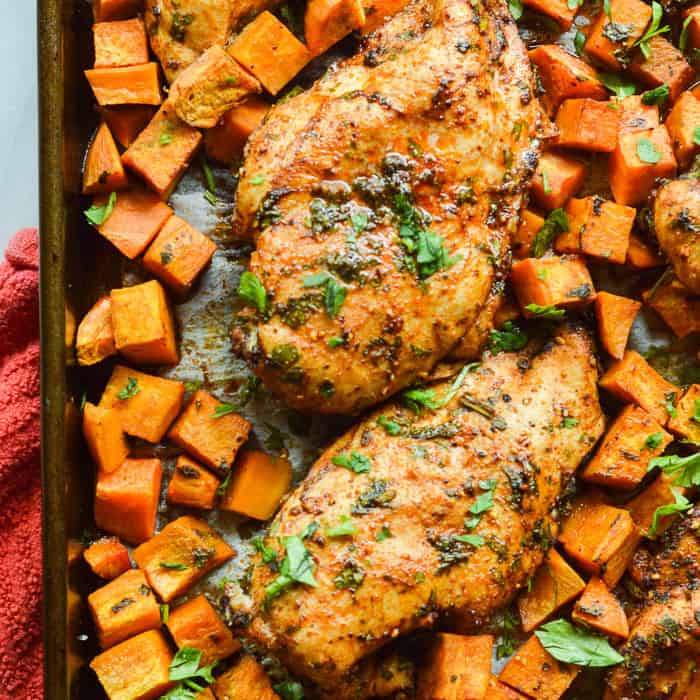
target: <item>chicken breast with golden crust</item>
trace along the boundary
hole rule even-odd
[[[236,232],[257,242],[249,267],[266,291],[267,303],[259,314],[242,314],[233,330],[234,345],[273,392],[298,409],[335,413],[357,413],[426,375],[453,348],[482,311],[509,248],[509,236],[516,226],[523,195],[538,159],[542,111],[533,95],[528,57],[505,5],[461,0],[416,0],[369,38],[361,54],[340,63],[308,91],[277,106],[251,138],[237,195]]]
[[[570,327],[543,344],[532,344],[519,354],[501,354],[462,372],[458,379],[433,385],[429,394],[409,395],[433,407],[417,413],[395,402],[377,410],[327,449],[282,507],[271,526],[261,557],[256,559],[250,584],[255,611],[245,635],[280,658],[293,672],[311,679],[336,698],[363,698],[361,662],[399,636],[449,617],[461,630],[475,629],[512,598],[541,562],[558,530],[553,510],[565,484],[605,428],[597,394],[597,366],[586,332]]]

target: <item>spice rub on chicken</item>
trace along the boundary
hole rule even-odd
[[[603,431],[604,421],[598,400],[596,363],[587,333],[573,327],[561,329],[546,343],[533,343],[520,353],[504,353],[486,360],[478,367],[467,365],[457,378],[429,387],[429,393],[404,397],[425,406],[419,414],[400,403],[390,403],[377,410],[327,449],[279,511],[253,565],[250,591],[255,605],[246,636],[279,657],[295,674],[309,678],[336,698],[363,698],[371,695],[362,689],[364,661],[400,635],[435,624],[447,615],[463,630],[475,629],[512,598],[541,562],[557,531],[554,506],[570,476]],[[567,428],[572,417],[578,421],[574,430]]]
[[[234,345],[270,389],[295,408],[330,413],[357,413],[426,375],[453,348],[478,317],[499,274],[501,260],[509,254],[509,236],[517,225],[523,195],[538,159],[542,112],[533,94],[529,61],[506,6],[496,1],[416,0],[369,38],[360,54],[337,65],[308,91],[274,107],[263,125],[251,136],[238,190],[234,226],[236,234],[254,239],[256,246],[243,287],[251,308],[237,318],[233,334]]]

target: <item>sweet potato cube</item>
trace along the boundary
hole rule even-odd
[[[627,253],[626,264],[631,267],[637,269],[649,269],[660,266],[664,264],[664,260],[650,244],[638,237],[635,233],[630,233],[629,245]]]
[[[128,434],[155,443],[161,440],[172,422],[180,411],[184,395],[184,385],[179,382],[145,374],[117,364],[100,401],[100,407],[117,409],[120,413],[123,430]]]
[[[172,214],[172,210],[153,193],[141,188],[118,193],[113,212],[97,229],[101,235],[109,241],[124,255],[130,259],[134,259],[145,250]],[[95,205],[102,206],[107,202],[107,198],[95,198]]]
[[[523,5],[535,11],[551,17],[563,30],[569,29],[579,9],[578,5],[573,4],[565,0],[524,0]]]
[[[642,297],[645,303],[657,312],[677,337],[683,338],[690,334],[700,330],[700,299],[676,278],[673,277],[664,281],[654,288],[643,293]]]
[[[620,119],[619,109],[615,109],[614,103],[599,101],[589,98],[566,99],[557,110],[556,125],[559,130],[557,145],[562,147],[601,152],[612,152],[616,146]]]
[[[237,512],[259,520],[267,520],[274,515],[282,498],[289,488],[292,477],[292,470],[289,461],[283,458],[276,458],[259,451],[245,451],[235,466],[231,481],[219,505],[220,510]]]
[[[117,578],[94,592],[88,596],[88,603],[97,631],[100,645],[104,650],[128,638],[151,629],[157,629],[162,625],[159,606],[143,572],[137,569],[130,569]]]
[[[163,288],[158,281],[153,280],[145,283],[111,291],[113,328],[117,350],[128,359],[136,363],[145,364],[167,365],[176,364],[179,358],[173,317]]]
[[[251,656],[245,655],[230,669],[216,679],[213,688],[217,700],[236,700],[240,698],[254,698],[258,700],[279,700],[279,696],[274,692],[270,680],[262,666]]]
[[[122,425],[119,413],[113,409],[99,407],[86,402],[83,413],[83,432],[91,455],[99,470],[110,473],[118,469],[129,454],[129,446]]]
[[[624,264],[629,244],[629,237],[637,214],[634,208],[606,201],[599,197],[594,196],[581,199],[571,198],[566,207],[570,230],[559,235],[556,240],[554,247],[558,253],[580,253],[609,262]]]
[[[98,300],[83,318],[78,327],[76,339],[76,352],[78,364],[85,366],[96,364],[116,353],[111,315],[111,301],[109,296],[105,296]]]
[[[531,182],[530,191],[531,195],[538,205],[547,210],[563,207],[568,200],[577,192],[584,183],[587,173],[587,169],[585,165],[576,159],[550,151],[543,154],[540,159],[534,176]]]
[[[305,39],[309,50],[314,57],[321,54],[353,31],[362,27],[365,23],[365,14],[361,0],[308,0],[304,19]]]
[[[177,116],[171,102],[166,101],[147,126],[122,156],[122,162],[142,178],[163,200],[167,200],[187,168],[202,139],[201,132],[180,120]]]
[[[577,597],[584,589],[586,584],[553,547],[548,552],[544,562],[536,572],[530,588],[519,597],[517,602],[523,630],[530,633],[562,607]]]
[[[180,456],[177,461],[175,469],[167,490],[167,499],[169,503],[177,505],[208,510],[213,508],[218,489],[220,485],[220,480],[195,462],[185,456]]]
[[[526,695],[537,700],[558,700],[564,693],[579,673],[580,667],[570,664],[565,664],[556,660],[544,648],[536,636],[532,635],[508,662],[499,676],[499,680]]]
[[[283,23],[268,11],[264,11],[245,27],[228,48],[229,53],[244,67],[250,71],[271,94],[275,95],[308,63],[312,56],[307,47],[296,38]]]
[[[629,629],[627,617],[620,603],[604,582],[599,577],[592,577],[587,585],[581,598],[577,601],[572,614],[573,621],[616,639],[626,639],[629,635]]]
[[[435,637],[425,666],[419,674],[417,696],[418,700],[482,700],[486,697],[490,676],[493,637],[489,635],[472,636],[438,633]]]
[[[361,29],[361,34],[366,34],[370,33],[383,24],[385,19],[396,14],[400,11],[408,4],[408,0],[365,0],[363,4],[365,16],[365,23]]]
[[[158,64],[153,62],[140,65],[112,68],[97,68],[85,70],[85,74],[93,91],[97,103],[101,106],[128,104],[151,105],[158,105],[162,102],[158,72]]]
[[[225,476],[230,468],[241,445],[247,440],[251,427],[249,422],[236,413],[226,412],[226,405],[207,392],[199,390],[192,397],[188,405],[170,431],[169,438],[201,462]]]
[[[227,627],[204,595],[199,595],[170,611],[167,624],[169,630],[175,642],[179,648],[188,647],[202,651],[201,666],[207,666],[217,661],[227,658],[240,648],[240,644],[234,638],[231,630]]]
[[[498,680],[495,676],[491,676],[486,697],[489,700],[527,700],[527,696],[511,688]]]
[[[511,272],[511,280],[518,302],[528,318],[537,314],[527,307],[533,305],[544,307],[553,306],[564,308],[578,308],[595,300],[595,292],[590,275],[583,261],[577,257],[552,257],[543,258],[528,258],[514,263]]]
[[[93,0],[92,5],[95,22],[100,22],[127,19],[136,15],[142,8],[142,0]]]
[[[154,107],[142,105],[125,105],[121,106],[104,107],[100,109],[100,114],[109,127],[116,141],[124,148],[128,148],[150,121],[154,114]]]
[[[642,37],[652,17],[652,11],[650,6],[640,0],[610,0],[608,13],[601,9],[589,32],[585,45],[585,50],[588,55],[596,59],[610,70],[617,71],[622,69],[622,65],[618,59],[619,51],[629,48]],[[613,29],[619,27],[624,29],[624,37],[619,41],[612,41],[609,37],[611,25]]]
[[[518,259],[523,259],[532,255],[532,248],[537,234],[544,224],[544,218],[533,212],[527,209],[522,212],[519,226],[513,237],[512,244],[513,255]]]
[[[661,126],[651,130],[620,134],[616,148],[610,157],[608,171],[610,186],[616,202],[626,205],[642,204],[647,198],[653,187],[657,178],[674,177],[676,170],[676,163],[668,133],[665,127]]]
[[[610,587],[614,587],[622,576],[629,560],[642,537],[628,512],[589,498],[584,498],[574,505],[571,515],[565,520],[558,538],[568,555],[587,573],[600,575]]]
[[[669,418],[667,426],[670,431],[688,440],[696,442],[700,442],[700,384],[692,384],[685,392],[676,405],[676,414]]]
[[[249,95],[261,92],[261,87],[258,81],[235,61],[220,45],[216,44],[208,49],[196,60],[180,73],[171,86],[169,96],[178,117],[184,122],[194,127],[205,128],[214,127],[225,113],[236,106]]]
[[[262,122],[270,108],[269,104],[259,97],[251,96],[228,112],[223,117],[220,124],[206,131],[204,137],[205,147],[208,157],[220,163],[230,165],[235,158],[241,156],[244,147],[250,135]]]
[[[651,415],[638,406],[628,405],[619,414],[609,429],[594,456],[584,469],[582,476],[585,481],[612,488],[632,490],[646,477],[649,460],[662,454],[665,448],[673,439]]]
[[[543,103],[551,117],[555,114],[560,105],[565,99],[574,98],[588,98],[603,100],[607,99],[607,91],[597,77],[595,70],[585,62],[569,53],[559,45],[551,44],[537,46],[529,52],[530,59],[537,69],[544,90]]]
[[[680,167],[685,168],[690,164],[694,156],[700,149],[700,140],[696,140],[695,134],[700,122],[700,99],[696,98],[691,92],[687,91],[682,94],[674,105],[665,122],[666,127],[669,133],[672,142],[674,153]]]
[[[658,105],[647,105],[642,102],[641,95],[630,95],[622,98],[612,97],[613,104],[618,105],[620,110],[619,133],[643,131],[657,127],[660,123]]]
[[[94,510],[95,520],[98,527],[127,541],[132,544],[138,544],[152,537],[155,529],[162,477],[162,467],[159,459],[125,459],[116,471],[110,473],[100,472],[97,479]]]
[[[83,552],[83,557],[95,574],[104,579],[111,580],[132,569],[128,549],[115,537],[104,537],[90,544]]]
[[[683,495],[686,490],[673,486],[674,478],[662,472],[647,488],[625,504],[634,522],[643,533],[648,533],[652,525],[655,511],[660,507],[675,502],[674,490]],[[656,535],[662,534],[670,525],[677,516],[673,515],[664,515],[657,519]]]
[[[679,388],[667,381],[652,368],[640,354],[632,350],[627,350],[623,357],[612,365],[599,381],[599,385],[620,400],[629,403],[635,403],[643,408],[655,418],[660,424],[665,425],[669,414],[667,407],[674,404],[679,392]]]
[[[173,656],[163,634],[157,630],[150,630],[117,645],[97,656],[90,665],[95,672],[110,700],[155,700],[168,691],[174,684],[169,680],[171,663]]]
[[[82,190],[84,194],[110,193],[128,187],[128,181],[122,165],[120,156],[108,126],[103,122],[99,127],[88,149],[83,174],[83,185]]]
[[[108,68],[147,64],[149,59],[147,38],[143,20],[139,18],[128,19],[128,20],[109,22],[98,22],[93,25],[95,56],[94,68]]]
[[[636,79],[653,88],[665,84],[669,85],[670,99],[673,103],[685,88],[694,81],[695,72],[683,55],[673,44],[661,35],[653,36],[648,42],[649,50],[648,58],[645,58],[641,52],[633,59],[628,68],[630,74]]]
[[[597,322],[599,338],[604,349],[615,359],[619,359],[623,357],[633,322],[642,304],[635,300],[605,292],[598,292],[594,305]]]
[[[166,223],[144,256],[143,264],[150,272],[160,279],[178,294],[185,294],[202,271],[209,263],[217,247],[211,240],[177,216],[172,216]]]
[[[216,531],[203,521],[190,516],[183,516],[167,524],[160,533],[134,550],[133,555],[134,561],[145,573],[151,586],[163,601],[167,603],[184,593],[200,579],[232,557],[235,553]]]

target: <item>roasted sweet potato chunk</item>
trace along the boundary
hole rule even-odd
[[[686,91],[679,98],[674,105],[665,122],[666,127],[670,135],[676,160],[681,168],[688,167],[694,156],[700,149],[700,139],[696,138],[697,127],[700,123],[700,99],[696,98],[690,91]]]
[[[600,341],[604,349],[615,359],[619,359],[623,357],[633,322],[642,304],[635,300],[605,292],[598,292],[595,302],[595,310]]]
[[[160,441],[180,410],[184,395],[184,385],[179,382],[146,374],[117,364],[106,387],[99,405],[104,408],[114,408],[119,411],[123,429],[128,434],[155,443]]]
[[[188,647],[202,651],[200,666],[207,666],[217,661],[227,658],[239,649],[240,645],[234,638],[231,630],[227,627],[204,595],[199,595],[170,611],[167,624],[169,630],[175,642],[179,648]]]
[[[245,655],[230,669],[218,677],[213,687],[217,700],[235,700],[239,698],[254,698],[258,700],[278,700],[279,696],[273,691],[270,679],[261,665],[251,656]]]
[[[94,0],[92,5],[95,22],[100,22],[127,19],[134,16],[141,10],[142,0]]]
[[[108,126],[103,122],[98,129],[88,150],[83,173],[83,194],[89,194],[110,193],[117,190],[125,189],[128,185],[128,181],[122,165],[119,153]]]
[[[642,297],[647,305],[656,311],[677,337],[683,338],[690,334],[700,331],[700,298],[673,276],[668,279],[664,277],[660,284],[643,293]]]
[[[99,470],[108,473],[113,472],[118,469],[129,454],[129,446],[122,425],[120,415],[116,410],[97,406],[87,402],[84,407],[83,414],[83,432],[91,455]]]
[[[236,158],[241,156],[244,147],[250,135],[262,122],[269,110],[270,105],[259,97],[252,96],[225,114],[219,124],[213,128],[206,131],[204,137],[206,153],[212,159],[220,163],[230,165]]]
[[[649,461],[662,453],[672,438],[654,418],[642,408],[630,405],[625,407],[612,424],[592,459],[583,471],[583,479],[589,482],[613,488],[630,490],[636,487],[643,479],[647,472]]]
[[[498,680],[495,676],[491,676],[486,697],[489,700],[526,700],[527,696],[511,688]]]
[[[236,554],[216,531],[203,521],[190,516],[183,516],[171,522],[157,535],[134,550],[133,557],[138,566],[143,569],[151,586],[159,596],[166,603],[183,594],[201,578]]]
[[[629,245],[627,253],[626,264],[631,267],[637,269],[648,269],[660,266],[664,264],[664,260],[652,246],[634,233],[630,233]]]
[[[132,544],[138,544],[152,537],[155,529],[162,476],[162,467],[159,459],[125,459],[116,471],[109,473],[99,473],[96,487],[94,511],[95,521],[98,527],[127,541]]]
[[[657,105],[648,105],[643,102],[641,95],[630,95],[622,98],[613,98],[613,104],[618,105],[620,110],[619,133],[643,131],[656,128],[660,124],[659,113],[659,109]]]
[[[563,207],[570,198],[580,189],[584,182],[587,174],[587,169],[585,165],[575,158],[551,151],[548,151],[541,156],[534,176],[531,182],[530,191],[533,198],[537,204],[547,210]]]
[[[518,259],[523,259],[532,256],[532,247],[537,235],[544,223],[544,218],[536,213],[527,209],[522,212],[519,227],[513,238],[512,245],[513,255]]]
[[[648,58],[639,52],[630,64],[628,70],[633,77],[653,88],[665,84],[669,87],[671,101],[674,102],[685,88],[694,80],[695,72],[683,55],[672,43],[659,34],[648,40]]]
[[[141,131],[145,128],[152,118],[155,111],[155,107],[140,105],[126,105],[100,108],[100,112],[116,140],[122,147],[127,148],[131,145]]]
[[[76,343],[76,352],[78,363],[85,366],[96,364],[116,353],[111,314],[111,301],[108,295],[98,300],[83,318],[77,330]]]
[[[239,415],[231,411],[216,398],[204,391],[199,390],[192,397],[188,405],[170,431],[169,438],[201,462],[225,476],[232,464],[239,449],[247,439],[252,425]]]
[[[688,440],[696,442],[700,442],[700,384],[692,384],[685,392],[676,405],[676,411],[675,415],[669,418],[667,426],[670,431]]]
[[[83,552],[83,557],[95,574],[103,579],[112,580],[131,569],[131,564],[128,549],[115,537],[104,537],[90,544]]]
[[[151,629],[158,629],[161,625],[160,611],[159,606],[143,572],[135,568],[124,573],[114,580],[98,589],[88,596],[88,604],[97,629],[100,645],[104,650],[128,638]]]
[[[557,140],[557,145],[562,147],[599,152],[612,152],[616,146],[620,119],[620,112],[612,102],[604,102],[589,98],[566,99],[557,110],[556,123],[559,133]]]
[[[647,488],[625,504],[634,522],[643,533],[648,533],[653,523],[654,514],[659,507],[676,502],[674,490],[680,495],[685,495],[685,490],[672,486],[673,478],[662,472]],[[678,515],[664,515],[657,519],[656,535],[662,534]]]
[[[313,56],[318,56],[353,31],[362,27],[365,23],[365,14],[361,0],[310,0],[307,4],[304,20],[304,32],[307,45],[309,50]]]
[[[177,505],[208,510],[213,508],[218,489],[221,481],[192,460],[185,456],[180,456],[177,461],[175,469],[167,490],[167,499],[169,503]]]
[[[234,468],[234,473],[224,496],[219,505],[219,509],[234,511],[259,520],[266,520],[272,517],[276,511],[282,498],[291,485],[292,473],[291,464],[285,458],[276,458],[259,451],[245,451],[241,456]]]
[[[90,665],[95,672],[110,700],[155,700],[168,691],[175,684],[170,681],[170,665],[172,661],[172,653],[162,633],[156,630],[150,630],[123,642],[96,657]]]
[[[145,27],[142,19],[137,18],[127,20],[108,22],[97,22],[93,26],[95,57],[94,68],[109,68],[139,65],[148,63],[149,57]]]
[[[92,88],[95,98],[100,106],[105,106],[127,104],[152,105],[158,105],[162,102],[158,72],[158,63],[151,62],[141,65],[113,68],[97,68],[85,70],[85,74]]]
[[[620,603],[605,583],[599,577],[592,577],[587,585],[581,598],[577,601],[572,614],[572,621],[595,630],[616,639],[626,639],[630,633],[626,615]]]
[[[129,360],[141,364],[169,365],[177,363],[179,358],[173,317],[163,288],[158,281],[153,280],[145,283],[111,291],[112,311],[112,319],[116,346],[119,352]]]

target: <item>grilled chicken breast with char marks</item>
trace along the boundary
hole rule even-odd
[[[282,562],[284,537],[317,530],[304,543],[314,560],[316,587],[297,584],[275,596],[268,587],[279,576],[274,567],[257,558],[252,574],[253,621],[245,634],[280,658],[293,672],[311,679],[335,698],[368,697],[357,685],[363,661],[398,636],[431,625],[446,614],[462,631],[474,628],[507,603],[538,566],[558,529],[553,510],[566,482],[603,431],[604,421],[597,395],[597,367],[586,332],[565,328],[539,348],[531,346],[519,354],[501,354],[461,375],[463,382],[445,381],[432,387],[435,410],[418,414],[394,402],[379,409],[329,447],[279,511],[265,542]],[[329,536],[328,528],[352,523],[352,536]]]
[[[416,0],[369,38],[361,54],[340,63],[308,91],[274,107],[263,125],[251,136],[237,197],[235,232],[256,239],[250,267],[267,291],[268,303],[264,314],[239,316],[234,332],[234,345],[273,392],[298,409],[337,413],[357,413],[426,375],[453,348],[478,317],[499,274],[500,262],[508,253],[510,232],[516,227],[524,191],[538,159],[542,114],[533,93],[528,58],[507,9],[498,1]]]
[[[649,560],[643,583],[649,587],[648,598],[638,615],[631,620],[631,635],[621,651],[626,660],[611,672],[604,700],[624,698],[631,700],[691,700],[692,690],[700,684],[700,565],[700,506],[695,506],[694,510],[663,534],[661,549],[652,559],[643,549],[636,554]]]

